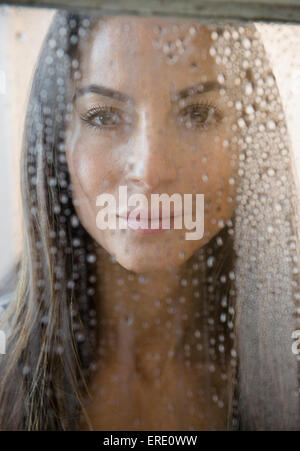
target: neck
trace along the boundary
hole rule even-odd
[[[171,267],[164,271],[155,271],[144,274],[137,274],[126,269],[112,260],[109,254],[102,248],[98,248],[98,283],[97,292],[99,300],[97,311],[100,331],[99,346],[102,361],[106,367],[108,363],[126,367],[128,371],[137,373],[146,379],[159,380],[166,368],[175,362],[183,361],[185,353],[192,360],[188,352],[190,345],[195,339],[195,332],[199,334],[199,313],[197,309],[199,302],[200,283],[197,278],[199,271],[197,256],[193,256],[184,264],[178,268]]]

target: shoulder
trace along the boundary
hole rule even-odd
[[[18,275],[20,270],[20,262],[17,262],[17,264],[11,267],[7,272],[4,277],[1,278],[0,283],[0,317],[3,312],[8,306],[11,302],[14,296],[16,290],[17,284]]]
[[[11,324],[10,320],[3,317],[7,307],[8,307],[11,302],[14,295],[14,291],[0,295],[0,332],[4,332],[6,337],[11,334]]]
[[[0,317],[1,315],[10,303],[13,297],[14,293],[13,291],[10,292],[0,296]]]

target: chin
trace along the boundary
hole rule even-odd
[[[170,263],[165,260],[157,256],[143,256],[135,255],[131,257],[127,254],[123,254],[119,255],[117,252],[116,258],[117,262],[123,267],[129,271],[131,271],[137,274],[142,274],[166,269],[167,265]]]
[[[172,267],[179,267],[187,261],[193,253],[189,252],[184,252],[184,257],[181,253],[180,248],[166,249],[157,253],[154,249],[136,248],[137,247],[120,251],[120,249],[114,254],[117,261],[120,265],[128,270],[138,274],[148,273],[155,271],[163,271],[171,268]]]

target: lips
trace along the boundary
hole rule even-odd
[[[160,209],[159,215],[151,215],[151,210],[138,210],[135,208],[132,209],[118,214],[118,216],[122,217],[128,220],[130,215],[134,210],[134,218],[137,220],[141,220],[145,219],[152,220],[158,220],[162,221],[163,218],[173,218],[177,216],[181,215],[181,212],[170,212],[170,215],[166,216],[162,216],[162,212]]]
[[[165,218],[170,218],[170,219],[174,217],[174,215],[164,216],[161,215],[161,214],[158,216],[151,215],[151,211],[149,214],[142,213],[134,214],[134,218],[141,221],[146,220],[157,220],[162,221],[164,217]],[[131,219],[130,218],[131,211],[127,213],[127,220]]]
[[[128,211],[119,216],[126,220],[128,228],[141,233],[154,233],[163,232],[164,230],[173,228],[174,212],[167,216],[163,216],[161,210],[159,216],[155,215],[151,216],[151,210],[137,210],[136,208]],[[134,214],[131,218],[131,214],[134,210]],[[165,220],[167,220],[167,225],[165,225]]]

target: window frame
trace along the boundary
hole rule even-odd
[[[59,9],[68,9],[86,11],[96,10],[108,15],[125,15],[161,16],[190,17],[205,22],[227,21],[228,22],[261,22],[288,23],[295,24],[300,23],[300,4],[299,0],[112,0],[8,0],[4,1],[0,0],[0,5],[14,6],[27,7],[25,6]]]

